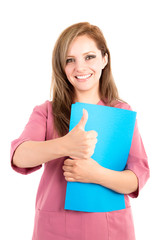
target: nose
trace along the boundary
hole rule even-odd
[[[84,60],[77,60],[75,66],[75,70],[78,72],[84,72],[86,69],[86,64]]]

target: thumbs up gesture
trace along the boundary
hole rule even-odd
[[[85,126],[87,122],[88,118],[88,114],[87,110],[83,109],[83,115],[81,119],[78,124],[77,124],[75,128],[79,128],[83,130],[85,129]]]
[[[87,110],[83,109],[83,115],[81,119],[77,125],[67,134],[63,137],[63,146],[65,150],[65,155],[70,157],[73,158],[83,158],[87,159],[91,157],[93,155],[96,143],[97,143],[97,136],[98,136],[97,132],[93,130],[86,132],[85,130],[85,126],[87,122],[88,118],[88,114]]]

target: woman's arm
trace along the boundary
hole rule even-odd
[[[128,194],[136,191],[138,187],[138,179],[134,173],[130,170],[118,171],[111,170],[103,167],[97,163],[94,159],[90,158],[88,159],[66,159],[62,168],[64,171],[64,175],[66,180],[69,181],[76,182],[93,183],[98,184],[113,190],[119,193],[126,194]]]
[[[113,190],[119,193],[125,194],[129,194],[136,191],[138,188],[138,179],[136,175],[130,170],[118,171],[111,170],[103,167],[101,167],[101,170],[96,173],[98,173],[95,179],[95,183],[99,184],[103,186]]]
[[[87,111],[84,111],[83,115],[80,121],[69,133],[62,137],[50,140],[44,141],[26,141],[20,144],[15,151],[13,158],[13,164],[18,167],[23,168],[29,168],[34,167],[55,159],[65,156],[87,158],[91,156],[94,152],[95,145],[97,142],[97,133],[91,130],[85,133],[84,128],[87,121],[88,117]]]
[[[19,145],[14,154],[13,159],[13,164],[21,168],[28,168],[37,166],[47,162],[51,160],[65,156],[65,151],[63,147],[62,140],[62,138],[56,138],[56,139],[45,141],[26,141]]]

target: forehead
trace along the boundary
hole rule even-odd
[[[88,52],[92,51],[96,52],[100,51],[97,47],[96,43],[93,39],[89,37],[84,35],[85,36],[79,36],[74,39],[69,46],[68,50],[67,55],[74,55],[80,53],[82,54]]]

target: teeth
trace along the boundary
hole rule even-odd
[[[80,76],[76,76],[76,78],[81,79],[85,79],[91,76],[91,74],[87,74],[89,75]]]

